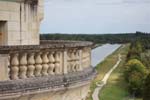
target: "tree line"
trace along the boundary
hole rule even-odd
[[[130,94],[136,97],[142,97],[143,99],[144,100],[149,100],[150,98],[150,47],[150,43],[149,38],[145,37],[140,37],[141,38],[137,39],[136,40],[131,42],[130,48],[128,52],[126,61],[124,73],[124,77],[125,79],[128,84],[128,89]]]
[[[132,42],[139,39],[143,39],[147,38],[145,39],[149,41],[146,43],[149,43],[150,39],[150,34],[141,32],[137,32],[135,33],[129,33],[113,34],[65,34],[55,33],[51,34],[53,33],[47,34],[41,34],[40,37],[41,40],[72,40],[87,41],[91,41],[95,43],[101,43],[99,44],[109,43],[113,44],[114,43],[127,43]]]

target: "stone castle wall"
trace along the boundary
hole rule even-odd
[[[43,41],[40,45],[39,35],[38,33],[41,20],[43,19],[43,6],[44,0],[0,0],[0,66],[0,74],[1,72],[0,79],[0,100],[85,100],[89,89],[89,85],[95,74],[95,72],[91,66],[91,49],[92,43],[90,42],[72,41]]]
[[[33,94],[29,95],[24,95],[16,97],[18,98],[3,99],[1,100],[85,100],[88,92],[89,90],[89,85],[91,84],[86,84],[88,85],[81,86],[74,88],[62,90],[56,91],[46,92]]]
[[[85,100],[86,97],[89,89],[90,83],[90,81],[94,78],[95,74],[95,70],[91,67],[91,47],[92,43],[90,42],[72,41],[41,41],[41,45],[36,45],[4,46],[0,46],[0,58],[1,62],[0,63],[1,67],[0,74],[1,72],[0,81],[0,100]]]
[[[89,90],[89,86],[90,84],[87,85],[79,87],[66,90],[51,92],[44,93],[33,95],[23,97],[17,100],[85,100],[88,92]]]
[[[34,0],[34,2],[31,2],[33,0],[29,0],[30,2],[24,2],[28,0],[23,0],[21,1],[23,2],[18,2],[14,0],[10,1],[12,0],[2,0],[4,1],[0,1],[0,45],[24,45],[39,44],[39,31],[40,23],[43,18],[43,6],[44,0]]]

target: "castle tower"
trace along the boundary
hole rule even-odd
[[[90,85],[91,80],[95,77],[95,71],[91,65],[91,52],[92,44],[91,42],[77,41],[60,41],[56,40],[52,41],[48,40],[49,41],[40,41],[39,36],[39,31],[40,23],[43,18],[43,0],[0,0],[0,100],[85,100],[86,96],[87,96]]]
[[[43,18],[43,12],[44,0],[1,0],[0,3],[0,45],[35,45],[39,44],[39,31],[40,23]]]

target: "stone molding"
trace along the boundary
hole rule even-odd
[[[52,41],[54,40],[51,40],[47,41],[41,41],[40,45],[18,45],[14,46],[16,45],[12,46],[0,46],[0,54],[7,54],[13,52],[28,51],[36,51],[40,50],[53,49],[57,49],[61,50],[59,49],[75,48],[91,47],[93,46],[93,43],[92,42],[84,41],[67,41],[61,40],[57,41],[57,40]]]

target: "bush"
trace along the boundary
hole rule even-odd
[[[139,60],[135,59],[132,59],[128,61],[125,67],[124,76],[125,76],[125,80],[127,81],[129,89],[129,91],[131,94],[135,94],[135,96],[138,96],[142,94],[143,85],[143,81],[144,81],[146,75],[146,71],[145,67]]]
[[[149,100],[150,98],[150,74],[149,74],[146,79],[144,85],[143,98],[143,100]]]

